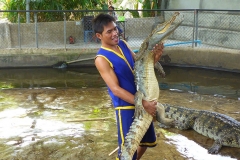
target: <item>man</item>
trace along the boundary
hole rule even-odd
[[[108,9],[109,10],[108,14],[112,16],[112,18],[113,16],[116,22],[118,19],[117,15],[114,10],[114,7],[113,6],[109,6]],[[119,35],[123,37],[122,38],[126,41],[128,41],[128,37],[126,38],[125,38],[123,30],[121,29],[119,25],[117,25],[117,28],[119,32]]]
[[[107,85],[109,94],[112,99],[113,105],[116,111],[117,126],[118,130],[119,155],[120,155],[121,147],[124,142],[124,138],[128,132],[130,126],[133,120],[134,114],[134,95],[136,92],[136,86],[135,86],[133,70],[134,64],[134,59],[135,55],[130,49],[126,43],[127,41],[119,40],[118,35],[118,30],[116,26],[115,19],[108,14],[100,13],[93,21],[93,27],[97,38],[101,40],[102,45],[97,54],[95,60],[95,64],[101,76]],[[152,147],[156,146],[156,139],[153,125],[152,123],[146,134],[143,138],[139,147],[138,148],[137,153],[134,154],[133,160],[139,160],[144,153],[148,147]],[[155,116],[157,102],[151,102],[143,100],[143,105],[146,111],[150,114]],[[155,62],[159,60],[163,50],[163,44],[155,46],[153,50],[155,57]]]
[[[109,12],[108,14],[112,16],[112,18],[113,16],[116,21],[118,18],[114,10],[114,7],[113,6],[109,6],[108,8]]]

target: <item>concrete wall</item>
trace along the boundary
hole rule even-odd
[[[169,0],[168,10],[169,9],[199,9],[199,6],[200,0]]]
[[[156,17],[158,18],[150,17],[144,17],[142,18],[132,18],[126,19],[126,35],[128,35],[130,37],[140,38],[147,37],[152,30],[152,26],[153,27],[155,23],[163,22],[163,17]]]
[[[222,47],[225,48],[240,49],[240,45],[239,45],[238,41],[240,41],[240,22],[239,15],[222,12],[213,12],[205,11],[203,12],[199,12],[198,15],[198,19],[197,36],[196,34],[193,36],[197,37],[197,39],[201,40],[202,44],[206,45]],[[194,31],[194,16],[193,12],[185,11],[180,12],[184,15],[184,19],[183,23],[170,37],[170,38],[178,40],[188,41],[192,39],[193,35],[196,30],[196,27]],[[166,14],[166,19],[170,18],[171,14],[170,15],[168,11],[168,14]]]
[[[198,31],[196,36],[201,40],[203,44],[235,49],[240,49],[240,45],[236,42],[240,41],[240,22],[239,15],[226,13],[222,12],[206,12],[199,12],[198,19]],[[19,34],[22,48],[36,48],[36,43],[35,24],[33,23],[20,25],[20,33],[18,33],[18,24],[9,23],[0,23],[0,48],[18,48],[19,44]],[[64,22],[42,22],[37,24],[38,32],[38,42],[39,48],[44,48],[47,46],[62,45],[64,48]],[[125,31],[127,36],[135,38],[143,38],[147,36],[152,29],[153,24],[157,21],[155,17],[148,17],[144,18],[126,18],[126,29]],[[194,32],[194,15],[193,11],[183,11],[182,14],[184,14],[184,22],[169,38],[182,41],[188,41],[192,40]],[[83,28],[82,24],[78,25],[77,26],[77,22],[72,21],[68,21],[66,24],[66,40],[67,44],[69,35],[74,36],[76,43],[83,43]],[[169,19],[171,15],[170,12],[166,12],[165,19]],[[161,17],[159,21],[163,21]]]
[[[81,53],[81,58],[89,57],[94,57],[98,48],[92,48],[91,50],[75,49],[69,49],[67,50],[63,49],[63,45],[61,49],[56,48],[52,45],[60,43],[63,44],[64,38],[63,22],[52,22],[48,23],[38,23],[39,43],[49,45],[51,49],[42,48],[38,50],[35,46],[35,24],[21,24],[21,35],[22,45],[28,45],[29,42],[32,46],[19,49],[10,48],[18,45],[18,24],[0,24],[0,46],[7,43],[8,49],[0,49],[0,68],[5,67],[43,67],[50,66],[60,61],[70,61],[78,58]],[[240,67],[239,63],[240,55],[240,50],[236,51],[232,50],[228,51],[224,50],[219,50],[208,48],[204,49],[200,48],[176,48],[168,47],[165,51],[163,58],[163,63],[171,65],[184,65],[215,68],[240,72]],[[203,14],[199,16],[199,24],[198,35],[204,43],[210,44],[215,43],[223,47],[230,48],[235,48],[240,47],[236,41],[237,45],[233,45],[230,43],[240,36],[239,34],[240,30],[239,25],[240,21],[236,14],[224,14],[220,13],[212,14]],[[157,20],[154,18],[135,18],[131,19],[126,19],[126,35],[145,38],[152,29],[152,25]],[[178,40],[191,40],[193,35],[193,23],[194,17],[192,12],[183,12],[185,19],[182,26],[179,27],[170,37],[170,38]],[[67,36],[74,35],[77,41],[83,41],[83,32],[82,25],[76,25],[76,22],[67,22]],[[89,45],[85,45],[85,49],[90,47]],[[222,19],[227,19],[227,21],[222,22]],[[172,14],[166,14],[166,18],[169,18],[167,16]],[[6,48],[5,44],[2,48]]]
[[[0,22],[0,48],[11,48],[11,35],[10,28],[8,24],[9,23],[3,23],[1,24]]]
[[[192,48],[168,47],[170,48],[165,48],[164,53],[161,59],[162,64],[169,65],[184,66],[191,67],[208,68],[212,69],[229,71],[236,72],[240,72],[239,57],[240,59],[240,51],[235,50],[224,50],[216,49],[196,48]]]
[[[18,48],[19,44],[19,34],[20,36],[21,45],[24,49],[25,47],[36,48],[36,27],[34,23],[28,23],[30,24],[22,23],[20,25],[20,33],[18,33],[18,27],[19,27],[17,23],[0,23],[0,48]],[[37,24],[37,29],[38,33],[37,36],[39,48],[44,48],[44,46],[64,44],[64,22],[41,22]],[[140,18],[142,19],[136,18],[126,19],[126,29],[125,31],[127,36],[134,37],[146,37],[151,32],[152,26],[155,22],[155,17],[148,17],[146,18]],[[78,43],[83,42],[84,38],[83,27],[82,22],[68,21],[66,23],[66,41],[68,42],[69,35],[75,37],[75,42]],[[139,33],[139,31],[143,31]]]
[[[42,46],[54,44],[64,44],[64,22],[42,22],[37,24],[37,30],[38,34],[36,35],[36,28],[34,23],[28,23],[30,24],[22,23],[20,25],[20,34],[18,31],[18,24],[14,23],[0,23],[0,48],[14,48],[18,46],[19,46],[19,37],[20,35],[21,46],[36,47],[36,36],[37,36],[38,42]],[[70,35],[74,35],[74,36],[78,42],[79,39],[83,39],[83,30],[81,25],[76,25],[76,22],[71,21],[66,23],[66,32],[67,40]],[[7,43],[8,47],[5,47]]]
[[[59,62],[63,62],[63,61],[67,62],[78,59],[94,58],[98,49],[99,48],[97,48],[90,50],[84,50],[84,53],[82,49],[67,49],[69,50],[53,48],[54,49],[43,49],[45,48],[39,49],[29,48],[27,49],[0,49],[0,68],[9,68],[40,67],[51,67],[55,64]]]
[[[227,71],[236,72],[240,73],[240,67],[239,63],[240,55],[240,51],[234,50],[226,50],[208,49],[200,48],[170,47],[166,47],[160,61],[162,65],[179,66],[191,67],[208,68],[218,70],[222,70]],[[62,49],[24,49],[20,50],[16,49],[7,50],[1,50],[0,48],[0,52],[6,54],[0,54],[0,68],[23,67],[51,67],[58,62],[63,61],[70,61],[79,58],[79,56],[83,59],[87,58],[91,58],[92,60],[81,62],[77,65],[83,65],[94,66],[94,59],[97,49],[92,53],[85,53],[80,55],[78,54],[82,51],[78,49],[74,50],[72,49],[66,51]]]
[[[240,4],[240,0],[169,0],[169,4],[168,9],[216,9],[233,10],[239,10]]]

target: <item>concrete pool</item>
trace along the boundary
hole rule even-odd
[[[89,160],[94,159],[103,160],[114,159],[116,153],[110,156],[107,155],[117,147],[117,140],[114,111],[104,83],[94,67],[89,67],[85,68],[68,68],[63,70],[59,69],[40,68],[12,69],[1,69],[0,82],[1,86],[0,97],[0,147],[1,151],[0,156],[3,159],[43,159],[50,160],[59,159],[63,160],[68,159],[76,159]],[[167,75],[165,79],[158,77],[159,83],[161,90],[159,102],[222,113],[232,117],[239,121],[240,117],[239,108],[240,104],[239,97],[240,83],[239,81],[240,75],[237,73],[192,68],[164,67]],[[240,148],[223,147],[219,154],[215,155],[211,155],[207,153],[207,149],[212,145],[213,141],[191,130],[187,131],[180,131],[176,129],[162,129],[155,122],[155,128],[158,139],[158,143],[157,147],[148,149],[142,160],[152,159],[161,160],[166,159],[170,160],[179,159],[194,159],[198,160],[203,159],[218,159],[228,160],[240,158]]]

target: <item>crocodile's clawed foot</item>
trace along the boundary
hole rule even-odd
[[[139,118],[139,116],[144,114],[145,111],[143,105],[142,104],[143,94],[139,91],[138,90],[135,94],[134,100],[135,106],[135,111],[134,116],[135,118]]]
[[[162,67],[160,63],[158,62],[156,62],[154,66],[158,71],[161,77],[164,78],[165,78],[165,74],[166,76],[165,72]]]
[[[163,123],[168,126],[174,127],[177,122],[178,121],[176,121],[173,119],[166,118],[162,120],[164,121],[161,123]]]
[[[163,128],[170,128],[178,126],[181,123],[178,121],[170,118],[166,118],[165,114],[165,110],[163,105],[160,103],[158,103],[157,107],[156,120],[161,124],[159,125]]]
[[[181,122],[177,120],[174,120],[172,124],[171,123],[171,127],[175,127],[175,128],[179,126],[180,124],[181,126]]]
[[[168,123],[166,125],[173,127],[177,126],[178,125],[178,121],[174,120],[175,119],[170,119]],[[170,122],[170,120],[171,120],[171,121]]]
[[[179,121],[174,120],[172,119],[168,119],[168,122],[161,122],[157,121],[159,122],[159,127],[164,128],[174,128],[179,125]]]
[[[221,148],[222,146],[222,144],[220,140],[216,140],[212,146],[210,146],[212,147],[208,149],[208,153],[213,154],[217,154]]]
[[[159,125],[159,127],[164,128],[178,128],[178,127],[180,124],[180,122],[172,119],[170,120],[174,120],[172,122],[168,123],[164,123],[160,122]]]
[[[166,128],[164,129],[170,128],[172,127],[168,126],[167,126],[161,123],[158,124],[160,128]]]

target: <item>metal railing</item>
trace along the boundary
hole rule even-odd
[[[29,11],[31,16],[31,23],[20,23],[23,17],[26,13],[26,11],[0,11],[5,15],[12,12],[17,13],[17,23],[3,22],[0,21],[0,49],[7,49],[40,48],[44,48],[85,49],[89,50],[100,47],[99,41],[95,37],[91,25],[87,19],[87,18],[96,16],[99,13],[104,11],[94,10],[86,10],[78,11],[73,10],[69,11]],[[240,10],[236,11],[226,10],[201,10],[196,9],[192,10],[177,10],[184,15],[184,20],[182,24],[165,42],[168,46],[183,47],[198,47],[207,48],[230,49],[240,50],[240,46],[238,43],[240,40],[240,19],[238,18],[240,14]],[[138,49],[143,41],[157,24],[162,23],[166,20],[169,19],[176,10],[117,10],[115,11],[118,16],[120,21],[116,22],[124,32],[125,37],[132,48],[136,50]],[[62,16],[62,21],[45,21],[42,17],[43,13],[47,13],[57,17]],[[152,13],[150,17],[134,18],[131,13],[137,12],[141,15],[145,12]]]

